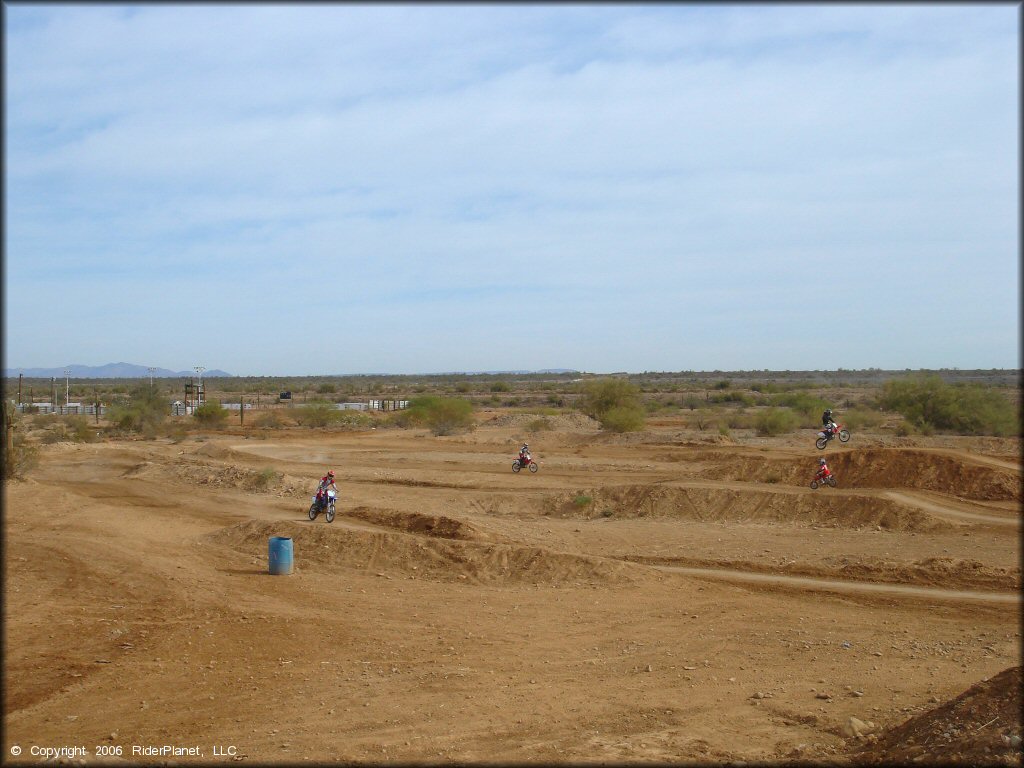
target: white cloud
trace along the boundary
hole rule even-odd
[[[550,328],[544,348],[577,350],[575,365],[622,369],[627,347],[640,370],[668,365],[701,342],[670,327],[716,317],[721,338],[702,351],[711,366],[726,340],[738,367],[809,367],[811,361],[740,361],[742,354],[772,352],[764,343],[747,349],[742,330],[776,311],[779,355],[805,335],[804,311],[825,273],[844,287],[851,306],[894,317],[908,306],[923,314],[941,297],[950,325],[990,326],[992,298],[1015,319],[1016,287],[1019,97],[1017,13],[1009,8],[962,6],[460,6],[64,6],[8,9],[7,279],[19,292],[42,290],[41,277],[89,264],[127,291],[179,269],[175,300],[210,312],[209,282],[246,286],[217,316],[221,322],[247,317],[273,339],[277,311],[313,337],[334,308],[300,312],[308,286],[324,275],[336,277],[349,293],[347,326],[408,331],[426,311],[455,319],[429,354],[467,356],[440,367],[478,368],[471,360],[529,353],[541,367],[561,364],[503,335],[503,320],[525,306]],[[1014,323],[996,331],[991,365],[1014,364],[1017,334]],[[893,354],[913,356],[898,367],[948,363],[922,339]],[[45,337],[20,334],[9,354],[47,356]],[[370,346],[353,359],[354,370],[379,370]],[[29,329],[38,304],[27,300],[16,317]],[[978,273],[1001,276],[993,293],[977,280]],[[635,336],[661,332],[660,342],[637,346]],[[863,343],[862,364],[870,367],[877,345]],[[253,313],[245,302],[258,292],[266,303]],[[846,348],[859,346],[853,322]],[[108,327],[98,312],[90,327]]]

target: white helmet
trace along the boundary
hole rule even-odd
[[[820,458],[819,460],[819,464],[823,466],[826,464],[826,460],[824,458]]]

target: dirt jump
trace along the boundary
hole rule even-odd
[[[44,446],[38,467],[5,486],[4,755],[8,765],[49,761],[95,764],[546,762],[550,763],[899,762],[1020,765],[1020,445],[1013,439],[857,436],[817,452],[811,431],[777,438],[708,436],[664,422],[637,435],[607,435],[586,419],[558,421],[545,432],[529,433],[528,422],[484,410],[473,432],[446,437],[397,427],[358,431],[273,430]],[[316,482],[328,468],[336,470],[340,501],[333,524],[306,515]],[[294,570],[278,576],[267,570],[271,536],[293,542]],[[837,487],[807,487],[822,453],[838,479]],[[528,439],[539,471],[513,473],[511,462]]]

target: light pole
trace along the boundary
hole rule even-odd
[[[66,407],[70,406],[69,405],[69,380],[70,370],[65,367],[64,372],[66,379]]]
[[[148,371],[150,379],[151,389],[153,388],[153,374],[156,368],[152,367],[148,367]]]
[[[206,368],[202,366],[195,366],[194,369],[197,372],[199,381],[198,380],[198,384],[197,407],[202,405],[202,373]]]

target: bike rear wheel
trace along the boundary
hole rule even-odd
[[[818,449],[824,450],[828,442],[828,438],[821,437],[816,440],[815,444]]]
[[[319,513],[315,502],[309,507],[308,515],[310,520],[315,520]]]
[[[818,481],[814,480],[810,482],[810,488],[813,490],[818,488]]]
[[[520,462],[517,460],[513,462],[512,467],[513,472],[517,473],[520,471],[521,467]]]

